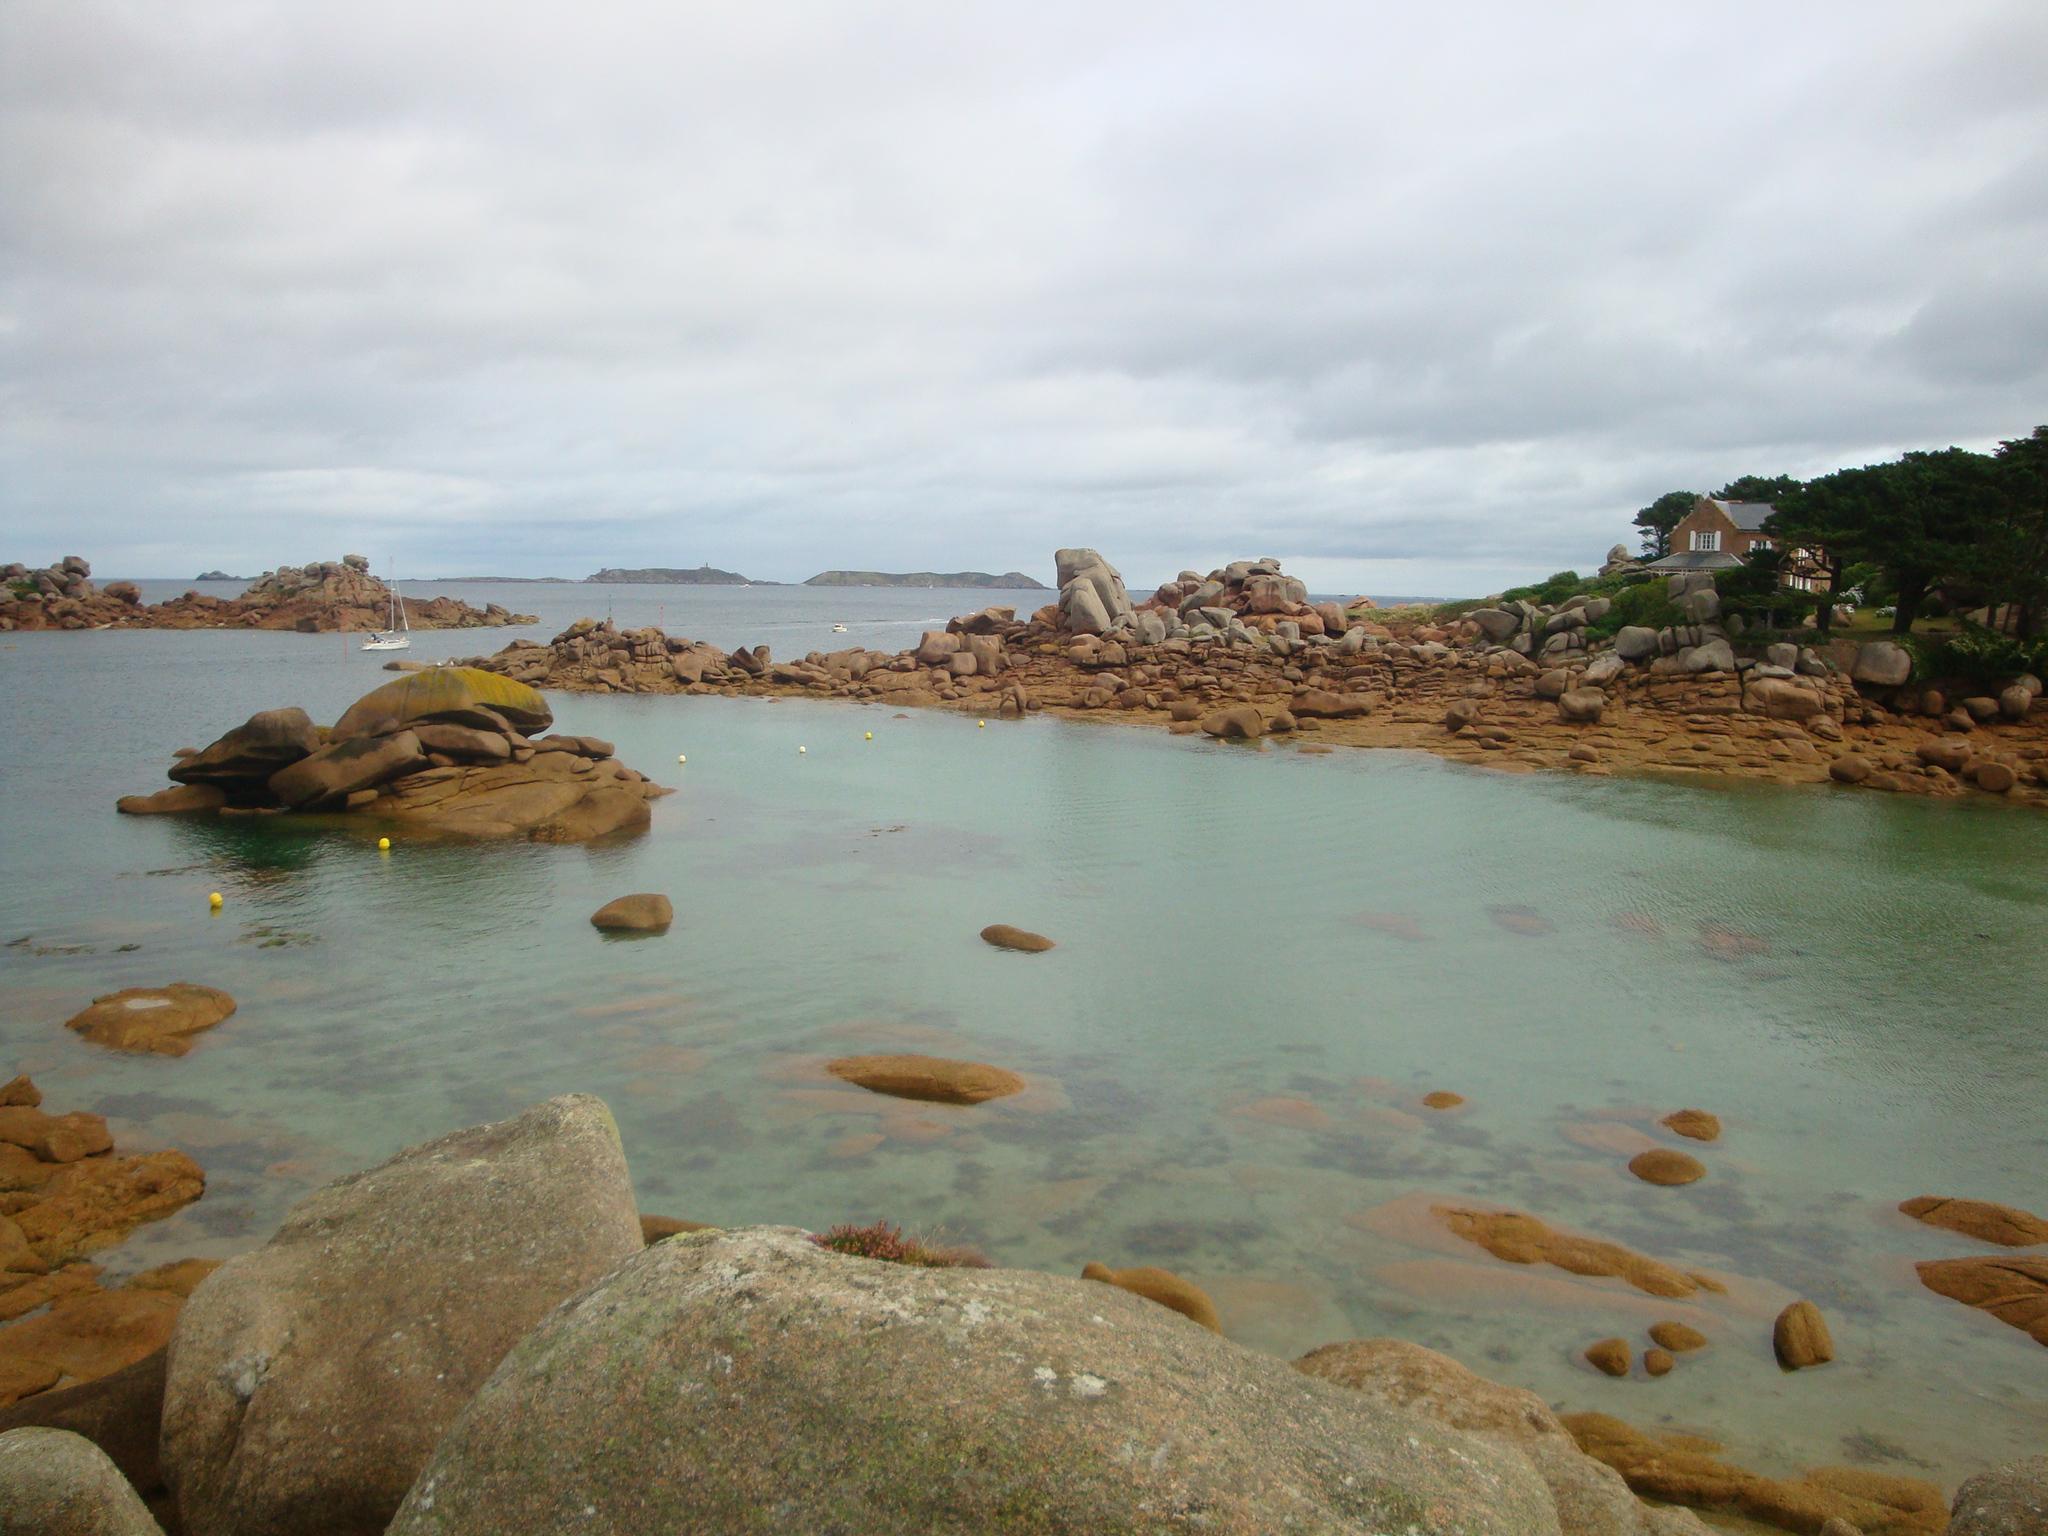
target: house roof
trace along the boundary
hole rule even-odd
[[[1649,571],[1674,572],[1735,569],[1742,567],[1743,562],[1739,557],[1724,551],[1688,551],[1675,552],[1642,567]]]
[[[1776,513],[1774,504],[1749,502],[1725,501],[1708,498],[1738,529],[1747,532],[1761,532],[1765,521]]]

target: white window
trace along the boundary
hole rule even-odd
[[[1768,551],[1774,547],[1771,540],[1760,536],[1752,541],[1752,549]]]
[[[1691,537],[1691,549],[1696,552],[1711,552],[1718,551],[1720,547],[1720,533],[1716,531],[1694,531]]]

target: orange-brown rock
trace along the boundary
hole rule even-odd
[[[127,1052],[182,1056],[192,1049],[192,1036],[210,1028],[236,1012],[236,1002],[226,991],[179,981],[163,987],[128,988],[96,998],[91,1005],[66,1021],[66,1027],[97,1045]]]
[[[182,1152],[171,1150],[138,1155],[94,1157],[62,1167],[39,1189],[37,1201],[13,1216],[33,1250],[48,1263],[58,1264],[115,1243],[136,1226],[169,1214],[200,1197],[205,1177],[196,1163]]]
[[[601,906],[590,918],[590,923],[601,931],[628,933],[655,934],[666,932],[673,922],[673,908],[668,896],[658,893],[634,893],[615,898]]]
[[[1787,1306],[1776,1319],[1773,1330],[1773,1348],[1780,1365],[1789,1371],[1830,1363],[1834,1358],[1834,1346],[1824,1317],[1810,1301],[1800,1300]]]
[[[1598,1370],[1611,1377],[1624,1377],[1628,1375],[1632,1365],[1632,1354],[1629,1344],[1619,1337],[1609,1337],[1595,1342],[1584,1350],[1583,1357]]]
[[[1229,1112],[1235,1116],[1294,1129],[1316,1131],[1328,1129],[1332,1123],[1326,1111],[1310,1100],[1287,1095],[1268,1095],[1231,1107]]]
[[[1977,1200],[1923,1195],[1900,1203],[1899,1210],[1924,1222],[1984,1241],[2008,1247],[2024,1247],[2048,1243],[2048,1221],[2018,1208]]]
[[[1098,1262],[1089,1262],[1081,1271],[1082,1278],[1109,1284],[1141,1296],[1178,1313],[1203,1327],[1220,1334],[1223,1330],[1216,1309],[1207,1294],[1190,1282],[1166,1269],[1148,1266],[1114,1270]]]
[[[1694,1108],[1685,1108],[1665,1116],[1660,1123],[1678,1135],[1704,1142],[1717,1141],[1721,1134],[1721,1123],[1713,1113]]]
[[[166,1352],[160,1349],[138,1361],[93,1381],[36,1393],[0,1410],[0,1435],[15,1429],[37,1427],[64,1429],[88,1439],[106,1453],[129,1483],[146,1498],[163,1490],[159,1453]]]
[[[1804,1536],[1815,1536],[1830,1518],[1844,1519],[1864,1536],[1938,1536],[1948,1526],[1948,1500],[1939,1488],[1919,1480],[1845,1467],[1816,1467],[1792,1479],[1772,1479],[1718,1458],[1717,1442],[1684,1434],[1652,1435],[1604,1413],[1565,1414],[1562,1421],[1584,1451],[1617,1470],[1636,1493],[1642,1497],[1745,1518]]]
[[[1652,1377],[1661,1377],[1668,1374],[1675,1366],[1675,1358],[1670,1352],[1662,1348],[1649,1348],[1643,1353],[1643,1363],[1646,1374]]]
[[[0,1107],[0,1142],[25,1150],[41,1162],[69,1164],[109,1150],[113,1144],[103,1117],[83,1112],[53,1116],[33,1106]]]
[[[1437,1090],[1424,1095],[1421,1102],[1427,1107],[1436,1110],[1446,1110],[1460,1106],[1466,1102],[1462,1095],[1446,1090]]]
[[[984,942],[995,947],[1027,953],[1041,953],[1055,948],[1054,941],[1042,935],[1007,924],[992,924],[981,930],[979,935]]]
[[[1682,1271],[1615,1244],[1553,1229],[1536,1218],[1520,1212],[1439,1206],[1432,1208],[1452,1232],[1508,1262],[1522,1264],[1546,1263],[1577,1275],[1615,1277],[1648,1294],[1675,1298],[1724,1288],[1707,1276]]]
[[[42,1095],[28,1076],[19,1075],[0,1086],[0,1107],[39,1107],[42,1102]]]
[[[187,1261],[139,1275],[117,1290],[97,1290],[70,1298],[0,1330],[0,1370],[10,1366],[18,1376],[34,1377],[46,1371],[54,1373],[42,1388],[90,1381],[135,1363],[165,1346],[180,1307],[198,1281],[217,1266],[212,1261]]]
[[[929,1102],[973,1105],[1019,1093],[1027,1085],[1020,1075],[992,1065],[916,1054],[873,1054],[838,1058],[827,1063],[827,1070],[836,1077],[873,1092]]]
[[[1643,1181],[1663,1186],[1677,1186],[1693,1183],[1704,1177],[1707,1170],[1697,1159],[1674,1149],[1660,1147],[1642,1151],[1628,1162],[1629,1171]]]
[[[1915,1266],[1922,1283],[1942,1296],[1982,1310],[2024,1332],[2040,1344],[2048,1347],[2048,1257],[1988,1255],[1921,1262]]]
[[[1661,1347],[1675,1353],[1686,1353],[1706,1347],[1709,1342],[1707,1336],[1689,1325],[1675,1320],[1663,1320],[1652,1325],[1648,1331],[1651,1338]]]

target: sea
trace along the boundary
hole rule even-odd
[[[648,834],[614,846],[444,845],[273,821],[118,817],[116,796],[160,788],[174,748],[203,745],[256,710],[294,704],[327,721],[388,676],[355,635],[115,631],[0,635],[5,878],[0,880],[0,1076],[31,1072],[52,1108],[105,1113],[123,1150],[182,1147],[208,1171],[206,1197],[103,1255],[112,1273],[259,1245],[301,1195],[417,1141],[573,1090],[602,1095],[618,1120],[644,1211],[721,1224],[890,1222],[1033,1269],[1163,1265],[1207,1289],[1235,1340],[1287,1356],[1346,1337],[1412,1338],[1561,1406],[1712,1436],[1744,1463],[1777,1473],[1827,1463],[1954,1481],[2048,1444],[2048,1354],[2022,1332],[1925,1289],[1915,1261],[1994,1250],[1898,1213],[1913,1195],[1969,1196],[2048,1212],[2048,817],[1978,796],[1943,803],[1840,789],[1497,773],[1400,752],[1217,743],[1108,723],[988,718],[806,700],[551,695],[558,729],[599,736],[676,793],[657,802]],[[540,615],[531,629],[415,633],[412,660],[469,656],[591,616],[789,656],[852,644],[896,650],[953,614],[1047,596],[996,591],[404,583]],[[1505,1207],[1722,1279],[1728,1292],[1670,1301],[1544,1266],[1509,1265],[1446,1233],[1435,1206]],[[175,980],[226,988],[240,1008],[183,1059],[122,1056],[81,1042],[62,1023],[98,994]],[[892,1102],[834,1083],[824,1061],[881,1049],[985,1060],[1023,1073],[1026,1093],[970,1109]],[[1672,1316],[1711,1338],[1662,1379],[1601,1377],[1581,1351]],[[1798,1296],[1823,1309],[1838,1352],[1832,1365],[1785,1374],[1771,1356],[1771,1318]],[[610,941],[587,922],[603,901],[634,890],[669,894],[678,915],[665,936]],[[1707,1177],[1670,1189],[1631,1176],[1627,1157],[1656,1142],[1697,1155]],[[1681,1106],[1720,1116],[1718,1143],[1678,1142],[1656,1123]],[[976,936],[999,921],[1054,938],[1044,955],[997,952]],[[145,583],[151,601],[193,584]]]

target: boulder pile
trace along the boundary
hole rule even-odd
[[[439,835],[574,843],[646,827],[649,800],[669,792],[615,759],[611,744],[592,737],[539,733],[552,724],[552,710],[533,688],[488,671],[441,666],[406,673],[359,699],[332,727],[320,727],[296,707],[259,712],[200,751],[181,753],[168,771],[174,785],[152,795],[122,797],[116,807],[125,814],[359,814]]]
[[[120,580],[95,589],[87,560],[72,555],[44,570],[31,571],[19,563],[0,568],[0,632],[17,630],[127,628],[247,628],[317,632],[381,630],[390,623],[390,590],[370,572],[366,557],[350,554],[340,560],[285,567],[263,573],[236,599],[221,599],[192,590],[156,605],[144,605],[135,583]],[[536,623],[534,616],[514,614],[495,602],[480,610],[453,597],[403,598],[407,623],[420,630],[508,626]]]

